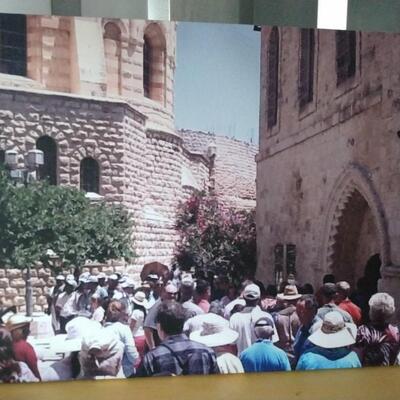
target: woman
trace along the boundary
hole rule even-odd
[[[19,362],[15,360],[15,356],[13,350],[13,341],[12,337],[10,333],[7,329],[0,327],[0,382],[8,383],[19,382],[35,382],[39,381],[33,374],[27,365],[23,362]]]
[[[389,322],[395,312],[395,306],[393,297],[386,293],[377,293],[369,299],[369,316],[370,322],[366,324],[362,325],[358,328],[356,343],[356,350],[363,366],[383,366],[394,365],[399,348],[400,341],[398,328],[390,324]]]
[[[133,306],[133,310],[131,314],[130,324],[130,328],[132,332],[134,339],[136,347],[139,353],[139,357],[134,366],[137,367],[144,355],[146,343],[143,325],[144,320],[147,314],[146,305],[147,305],[146,294],[141,291],[137,291],[134,295],[132,299]]]

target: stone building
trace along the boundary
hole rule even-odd
[[[218,189],[225,180],[231,188],[228,196],[229,206],[248,207],[255,204],[255,149],[248,151],[249,146],[230,139],[203,134],[202,149],[195,149],[196,135],[176,131],[174,116],[174,79],[176,54],[176,23],[99,18],[85,18],[3,15],[0,19],[0,161],[4,158],[4,150],[15,149],[20,155],[35,147],[44,151],[45,164],[39,171],[40,177],[48,179],[51,183],[75,187],[104,196],[106,201],[124,204],[131,213],[135,223],[134,241],[137,257],[134,264],[127,268],[128,273],[137,274],[145,263],[157,260],[170,265],[177,236],[174,226],[177,206],[193,189],[202,190]],[[0,271],[0,299],[10,299],[24,291],[16,270]],[[228,166],[236,167],[236,178],[250,188],[234,193]],[[38,271],[34,287],[43,288],[53,283],[47,271]],[[219,146],[227,152],[226,165],[220,165]]]
[[[400,300],[400,214],[398,205],[400,189],[400,173],[398,161],[400,157],[400,75],[398,67],[400,60],[400,38],[398,34],[322,31],[291,28],[262,27],[260,147],[257,162],[258,273],[260,278],[269,281],[285,279],[288,273],[294,272],[301,283],[309,282],[319,286],[324,274],[330,273],[353,284],[365,274],[373,275],[379,267],[378,253],[381,261],[379,289],[387,291]],[[369,260],[369,270],[363,270]]]

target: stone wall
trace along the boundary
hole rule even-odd
[[[318,31],[316,38],[314,100],[305,111],[298,111],[298,61],[299,28],[281,28],[280,32],[279,107],[277,128],[266,129],[266,120],[262,117],[260,127],[260,150],[257,160],[257,214],[258,272],[261,279],[270,282],[274,280],[274,246],[279,243],[294,243],[297,247],[297,271],[300,282],[320,283],[323,274],[333,272],[339,275],[347,270],[357,271],[351,278],[353,284],[360,275],[367,259],[378,249],[383,262],[382,274],[393,265],[400,265],[400,213],[397,205],[400,188],[400,173],[398,167],[400,148],[398,131],[400,124],[398,109],[400,94],[400,76],[398,71],[400,34],[357,33],[357,70],[354,77],[340,85],[336,86],[335,57],[335,33],[331,31]],[[261,117],[266,115],[266,86],[267,64],[262,62]],[[341,248],[352,240],[354,245],[351,256],[347,255],[348,264],[336,265],[343,255]],[[262,54],[266,54],[270,28],[262,28]],[[352,208],[356,210],[365,206],[364,213],[349,212]],[[367,243],[372,237],[374,242],[372,246]],[[358,234],[349,236],[351,229]]]

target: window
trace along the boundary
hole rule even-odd
[[[151,23],[146,27],[143,38],[143,90],[144,96],[159,102],[162,103],[165,101],[165,92],[166,80],[165,76],[166,66],[166,44],[164,35],[160,26],[156,23]]]
[[[268,45],[268,59],[267,63],[268,67],[267,84],[267,127],[271,128],[277,124],[278,100],[278,89],[279,67],[279,33],[277,27],[273,27],[270,34]]]
[[[108,22],[104,27],[104,43],[106,64],[107,78],[107,94],[110,95],[117,95],[117,96],[121,94],[121,31],[118,25],[112,22]]]
[[[99,187],[100,185],[100,176],[99,165],[97,161],[92,158],[88,157],[81,160],[80,171],[80,189],[86,192],[100,193]]]
[[[26,28],[26,16],[21,15],[1,14],[0,17],[0,72],[3,73],[14,75],[26,76],[27,72],[27,51]]]
[[[42,136],[37,140],[36,144],[36,148],[44,152],[44,164],[39,167],[39,179],[43,180],[47,180],[51,185],[57,185],[57,146],[54,140],[48,136]]]
[[[355,76],[356,72],[356,32],[352,31],[336,31],[336,63],[337,85],[341,84],[348,79]]]
[[[151,48],[149,44],[148,40],[145,36],[144,40],[143,49],[143,80],[144,96],[149,98],[150,96],[150,82],[151,72],[150,67],[151,69]]]
[[[299,104],[301,110],[305,105],[313,101],[314,72],[315,42],[315,33],[313,29],[301,29],[300,38],[300,59],[299,82]]]
[[[283,281],[287,279],[290,274],[296,275],[296,245],[292,244],[282,244],[280,243],[275,246],[274,251],[274,261],[275,279],[275,283],[278,285]]]

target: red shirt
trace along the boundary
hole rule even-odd
[[[343,310],[346,311],[350,314],[352,318],[354,323],[358,326],[361,324],[361,317],[362,319],[361,309],[355,304],[348,299],[344,299],[338,306]]]
[[[13,342],[13,349],[16,361],[21,361],[27,364],[30,369],[35,376],[40,380],[41,379],[37,364],[37,357],[35,352],[33,348],[29,343],[24,340],[20,340],[17,342]]]
[[[202,300],[201,299],[199,303],[196,304],[206,313],[208,313],[209,312],[210,304],[207,300],[203,299]]]

